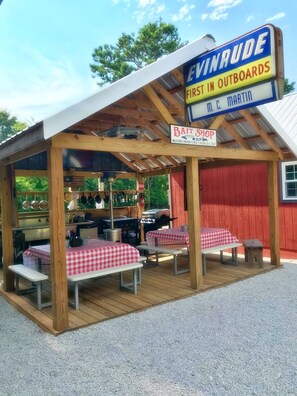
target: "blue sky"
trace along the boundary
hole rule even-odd
[[[0,9],[0,57],[1,61],[0,72],[0,108],[8,111],[20,119],[31,124],[46,118],[87,97],[100,89],[92,77],[89,65],[92,61],[92,53],[95,47],[104,44],[114,44],[123,32],[136,34],[140,28],[147,23],[162,18],[164,22],[173,23],[177,28],[182,40],[192,41],[208,33],[215,37],[217,45],[221,45],[266,23],[271,23],[283,30],[285,77],[297,83],[297,53],[296,49],[297,27],[296,19],[297,3],[292,0],[275,1],[261,0],[83,0],[3,0]]]

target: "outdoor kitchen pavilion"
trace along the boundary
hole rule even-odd
[[[278,161],[285,158],[294,158],[297,148],[287,145],[285,132],[268,115],[264,116],[258,108],[251,108],[194,123],[191,125],[217,130],[218,145],[214,147],[185,146],[170,144],[168,124],[185,124],[183,66],[189,60],[215,47],[213,37],[205,36],[170,55],[115,83],[83,101],[43,121],[15,136],[0,145],[1,176],[1,197],[3,264],[3,292],[10,292],[14,290],[13,276],[7,268],[13,261],[13,247],[12,232],[15,225],[16,213],[14,189],[14,177],[17,173],[16,166],[19,161],[47,152],[47,173],[49,184],[49,211],[51,258],[51,275],[53,307],[53,329],[58,332],[66,331],[69,326],[65,239],[64,187],[63,150],[84,150],[111,153],[136,173],[139,181],[142,177],[179,171],[186,168],[187,182],[187,203],[189,218],[190,260],[190,286],[197,291],[203,288],[200,241],[199,182],[199,168],[211,166],[222,166],[249,161],[265,161],[268,167],[270,238],[271,264],[280,266],[278,211],[278,186],[277,173]],[[36,170],[30,169],[31,175],[38,174]],[[120,133],[111,134],[115,127]],[[132,129],[133,138],[126,128]]]

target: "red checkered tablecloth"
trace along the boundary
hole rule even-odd
[[[147,232],[146,237],[149,246],[155,246],[155,245],[175,248],[183,246],[184,247],[189,247],[189,236],[188,232],[182,231],[180,227],[176,228],[173,228],[157,230]],[[228,230],[221,228],[201,228],[201,249],[210,248],[216,246],[233,243],[239,240],[234,236]]]
[[[90,243],[86,246],[76,247],[66,249],[66,260],[67,276],[103,269],[119,266],[140,261],[139,260],[139,251],[131,245],[115,242],[98,240],[98,241]],[[50,263],[50,245],[43,245],[39,246],[32,246],[23,253],[28,258],[30,257],[40,259],[44,262]]]

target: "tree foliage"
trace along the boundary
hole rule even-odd
[[[288,78],[287,80],[286,78],[284,81],[284,94],[287,94],[294,91],[295,89],[295,82],[289,82]]]
[[[0,110],[0,142],[1,142],[5,140],[18,132],[19,132],[27,127],[26,123],[21,122],[17,120],[17,118],[13,116],[8,112],[4,110]]]
[[[181,41],[177,29],[174,25],[165,23],[160,19],[159,21],[146,24],[139,30],[138,35],[123,33],[115,45],[104,44],[95,48],[92,55],[94,63],[89,64],[94,77],[99,77],[100,81],[97,83],[101,86],[107,83],[112,83],[153,62],[162,57],[171,53],[185,45],[187,43]]]

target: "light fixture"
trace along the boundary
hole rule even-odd
[[[143,131],[137,128],[131,127],[116,126],[100,134],[102,136],[114,137],[128,139],[136,139],[140,136],[139,135],[143,136]]]

